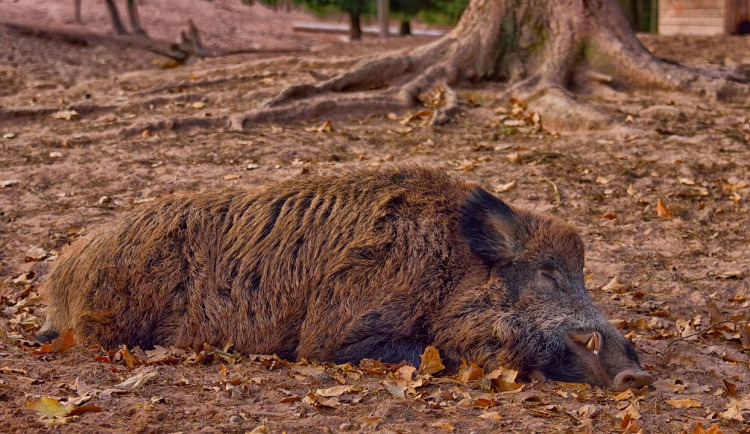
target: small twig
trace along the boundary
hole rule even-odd
[[[274,412],[260,411],[253,411],[255,412],[250,412],[249,411],[248,416],[256,418],[277,417],[285,416],[281,413]]]
[[[718,326],[722,324],[729,323],[733,324],[739,328],[740,324],[734,321],[728,320],[724,320],[712,324],[708,327],[702,330],[673,340],[666,346],[666,350],[669,350],[676,342],[687,339],[691,337],[697,336],[709,331]]]
[[[543,178],[542,181],[546,181],[547,182],[553,187],[555,194],[556,202],[557,206],[563,205],[562,204],[562,200],[560,192],[557,186],[554,182],[547,178]]]

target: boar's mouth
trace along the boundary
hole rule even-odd
[[[653,381],[652,376],[641,369],[635,351],[630,343],[623,339],[618,339],[613,336],[607,336],[608,340],[614,341],[605,346],[603,336],[597,332],[581,333],[573,333],[569,332],[566,340],[566,344],[553,359],[541,367],[521,374],[521,378],[529,380],[553,381],[577,383],[587,383],[597,386],[622,391],[632,388],[640,388],[650,385]]]

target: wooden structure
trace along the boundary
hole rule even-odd
[[[750,0],[659,0],[658,23],[659,33],[667,35],[678,34],[707,35],[733,34],[744,33],[739,30],[750,25]]]

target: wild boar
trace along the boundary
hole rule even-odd
[[[43,285],[50,310],[41,338],[52,338],[58,330],[73,328],[80,335],[106,347],[170,345],[193,347],[230,344],[243,353],[275,353],[286,359],[304,358],[341,363],[371,358],[393,363],[405,360],[417,365],[427,345],[438,346],[447,367],[455,369],[463,358],[491,369],[504,365],[534,378],[589,383],[621,390],[650,384],[652,378],[640,368],[638,358],[630,343],[613,328],[591,301],[583,282],[584,244],[573,228],[555,218],[513,208],[481,188],[470,186],[437,170],[409,167],[375,171],[354,171],[342,176],[316,176],[280,182],[261,191],[227,190],[166,198],[148,205],[88,235],[69,247]]]

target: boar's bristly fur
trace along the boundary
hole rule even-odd
[[[374,171],[355,171],[340,177],[308,177],[274,184],[260,191],[230,190],[162,198],[87,236],[69,247],[44,284],[49,306],[48,319],[41,336],[52,336],[55,330],[74,328],[80,335],[106,347],[170,345],[198,347],[205,343],[217,346],[230,344],[243,353],[275,353],[287,359],[304,358],[340,362],[373,358],[395,363],[405,360],[416,364],[427,345],[437,345],[448,368],[456,368],[462,359],[478,362],[489,369],[505,364],[537,378],[585,382],[618,388],[647,384],[651,378],[641,370],[632,347],[604,318],[588,297],[583,281],[583,243],[573,228],[556,219],[512,208],[481,188],[469,186],[439,171],[415,167]]]

